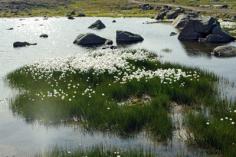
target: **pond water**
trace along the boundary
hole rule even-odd
[[[170,33],[177,30],[169,24],[143,24],[151,19],[141,18],[116,18],[117,23],[112,23],[113,18],[100,18],[108,28],[99,31],[86,29],[88,26],[99,18],[77,18],[74,20],[69,20],[65,18],[50,18],[46,21],[39,17],[37,18],[30,18],[20,19],[16,18],[8,19],[0,18],[0,114],[0,156],[31,156],[36,153],[56,147],[61,147],[65,149],[72,150],[78,148],[85,148],[102,145],[108,148],[113,147],[123,149],[141,148],[145,150],[150,150],[161,156],[166,156],[168,157],[180,155],[199,156],[205,156],[204,151],[188,148],[182,140],[178,139],[177,135],[172,138],[174,139],[166,144],[157,143],[146,137],[144,132],[129,138],[123,138],[110,134],[96,131],[91,133],[86,132],[78,126],[73,125],[50,127],[44,126],[37,123],[30,124],[20,117],[12,113],[9,104],[10,99],[18,93],[10,89],[3,78],[10,72],[26,64],[29,64],[39,59],[51,57],[71,55],[81,53],[87,53],[90,49],[77,46],[73,44],[74,39],[81,33],[93,32],[108,39],[115,41],[116,30],[124,30],[139,34],[143,36],[145,40],[141,43],[134,44],[126,47],[118,47],[121,48],[144,48],[152,51],[163,57],[164,61],[172,62],[200,68],[214,73],[225,78],[233,83],[236,82],[236,75],[235,71],[236,63],[236,58],[221,59],[208,55],[216,45],[209,45],[189,43],[182,43],[178,41],[177,36],[169,36]],[[35,42],[39,45],[24,48],[14,49],[12,45],[14,41],[22,41]],[[225,95],[233,98],[236,94],[235,88],[228,86],[222,86]],[[49,34],[49,38],[45,39],[38,38],[41,33]],[[162,50],[167,48],[172,50],[168,52]],[[13,30],[6,30],[12,26]],[[236,43],[229,43],[235,45]]]

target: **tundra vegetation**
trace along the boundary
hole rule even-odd
[[[31,0],[32,4],[30,3],[26,5],[18,4],[9,4],[6,6],[12,5],[12,9],[6,9],[3,4],[1,9],[0,10],[0,16],[3,17],[10,17],[15,16],[13,17],[32,16],[64,16],[70,14],[73,10],[73,16],[82,16],[80,15],[84,14],[87,16],[100,16],[105,17],[103,16],[116,17],[124,17],[122,16],[131,17],[129,16],[135,17],[133,16],[140,17],[150,17],[154,15],[156,11],[155,10],[141,11],[139,7],[139,5],[131,3],[127,0],[111,0],[113,1],[107,0],[78,0],[80,1],[71,0],[69,1],[59,0],[63,2],[59,3],[53,1],[49,1],[45,0],[45,2]],[[2,0],[0,0],[0,5],[1,4],[3,3]],[[16,5],[19,9],[15,9]],[[18,7],[21,6],[23,7]]]
[[[73,16],[79,16],[83,15],[90,16],[98,16],[105,17],[103,16],[116,17],[152,17],[159,11],[158,7],[167,4],[172,4],[176,7],[181,6],[192,9],[196,10],[200,10],[203,14],[214,15],[218,15],[222,17],[230,17],[234,16],[234,10],[236,7],[236,3],[231,0],[219,0],[215,1],[203,0],[166,0],[78,0],[80,1],[72,0],[35,0],[25,1],[21,0],[17,1],[11,0],[8,1],[4,0],[0,0],[0,17],[6,17],[39,16],[64,16],[72,13],[73,11]],[[152,4],[153,8],[144,10],[140,8],[140,4],[145,4],[143,3],[148,3]],[[220,11],[220,9],[224,9]],[[223,6],[223,8],[220,7]]]

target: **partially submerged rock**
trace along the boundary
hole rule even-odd
[[[106,43],[107,39],[104,38],[92,33],[89,33],[85,34],[81,34],[77,37],[73,43],[78,45],[87,46],[93,46],[102,45]]]
[[[29,46],[32,45],[37,45],[37,43],[33,43],[23,42],[16,41],[18,42],[14,42],[13,45],[14,48],[23,47]]]
[[[42,34],[41,33],[40,38],[48,38],[48,35],[46,34]]]
[[[181,31],[179,35],[179,40],[184,41],[198,41],[200,37],[201,38],[204,38],[211,33],[211,32],[214,27],[219,25],[218,21],[214,18],[210,17],[203,17],[199,18],[189,18],[185,25]]]
[[[137,34],[134,34],[130,32],[124,31],[117,31],[116,34],[116,40],[118,44],[126,44],[140,42],[144,40],[145,39],[141,36]]]
[[[220,46],[216,47],[213,51],[214,55],[218,57],[235,57],[236,55],[236,47],[232,46]]]
[[[87,28],[94,29],[99,29],[97,30],[104,29],[106,27],[104,23],[100,20],[98,20],[95,22],[90,26]]]
[[[206,38],[206,42],[213,43],[227,43],[235,40],[236,39],[224,31],[222,30],[220,26],[216,26],[218,27],[214,27],[212,30],[212,34],[208,35]]]
[[[181,31],[178,37],[179,40],[182,41],[196,41],[212,43],[227,43],[235,40],[235,38],[231,36],[227,33],[222,30],[219,22],[215,18],[211,17],[193,17],[186,15],[180,15],[182,16],[178,17],[177,18],[173,23],[178,29],[179,27]]]
[[[43,20],[48,20],[48,18],[49,17],[45,16],[44,15]]]
[[[70,20],[74,20],[75,19],[72,15],[68,15],[67,18]]]
[[[178,34],[176,32],[172,32],[171,31],[170,36],[174,36]]]
[[[7,30],[13,30],[15,28],[10,27],[12,28],[8,28]]]

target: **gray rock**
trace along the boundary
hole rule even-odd
[[[48,38],[48,35],[46,34],[42,34],[41,33],[40,38]]]
[[[179,29],[183,29],[187,23],[188,23],[191,18],[197,18],[198,16],[198,14],[196,13],[190,13],[186,14],[181,14],[173,21],[172,25],[177,28]]]
[[[221,9],[228,9],[230,7],[226,4],[222,4],[224,5],[213,5],[214,8]]]
[[[236,39],[224,31],[222,30],[220,26],[217,26],[212,29],[212,33],[213,35],[217,35],[221,36],[222,40],[217,41],[216,39],[214,43],[223,43],[221,42],[225,43],[230,42],[235,40]]]
[[[153,10],[155,8],[149,4],[141,4],[140,7],[140,9],[145,10]]]
[[[203,17],[201,18],[189,18],[188,22],[185,23],[184,27],[180,33],[178,38],[182,41],[198,41],[200,37],[201,38],[205,38],[206,35],[210,34],[212,29],[217,25],[219,25],[218,21],[216,19],[212,18]]]
[[[213,51],[214,55],[218,57],[235,57],[236,55],[236,47],[232,46],[220,46],[216,47]]]
[[[106,27],[102,21],[100,20],[98,20],[95,22],[90,26],[87,28],[94,29],[99,29],[97,30],[104,29]]]
[[[107,40],[105,43],[105,45],[113,45],[113,41],[111,40]]]
[[[154,18],[154,19],[159,20],[163,20],[168,12],[169,11],[161,11],[161,12],[157,14]]]
[[[18,42],[14,42],[13,45],[14,48],[23,47],[29,46],[32,45],[37,45],[37,43],[33,43],[23,42],[16,41]]]
[[[165,5],[159,10],[162,11],[168,11],[172,9],[172,7],[167,5]]]
[[[49,17],[45,16],[44,15],[43,20],[48,20],[48,18]]]
[[[163,8],[160,6],[155,6],[154,10],[155,8],[155,10],[159,10]]]
[[[108,40],[104,38],[92,33],[88,33],[86,34],[81,34],[77,37],[73,43],[78,45],[85,46],[96,46],[106,44],[104,43]]]
[[[116,34],[116,40],[118,44],[127,44],[139,42],[143,41],[144,39],[143,37],[137,34],[134,34],[130,32],[124,31],[117,31]]]
[[[179,24],[175,25],[181,28],[183,25],[183,27],[178,37],[179,40],[182,41],[196,41],[212,43],[227,43],[235,40],[234,38],[225,32],[221,29],[220,24],[215,18],[211,17],[199,17],[197,18],[187,17],[183,15],[182,16],[182,24],[178,23]],[[181,18],[180,20],[177,21],[181,21]]]
[[[175,28],[182,29],[185,27],[188,22],[189,22],[190,18],[187,14],[182,14],[178,16],[172,23],[172,24]]]
[[[84,17],[87,16],[83,13],[80,13],[76,16],[79,17]]]
[[[207,35],[206,38],[199,39],[200,42],[215,43],[219,44],[220,43],[227,43],[235,40],[235,38],[231,36],[227,33],[223,31],[220,27],[221,26],[217,26],[213,28],[211,34]]]
[[[74,20],[75,19],[72,15],[68,15],[67,18],[70,20]]]
[[[218,43],[216,44],[223,43],[227,43],[231,42],[235,40],[232,36],[231,38],[228,34],[223,35],[217,34],[211,34],[207,36],[204,41],[208,43]]]
[[[178,34],[176,32],[172,32],[171,31],[170,36],[174,36]]]
[[[177,17],[179,17],[177,16],[184,12],[184,9],[180,8],[176,8],[175,10],[172,10],[167,13],[166,16],[167,19],[175,19]]]

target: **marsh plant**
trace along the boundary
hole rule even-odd
[[[204,105],[209,102],[216,100],[217,92],[215,85],[218,80],[212,73],[203,72],[198,69],[188,68],[178,65],[163,62],[154,54],[145,50],[137,49],[139,50],[109,50],[95,51],[88,53],[65,57],[55,58],[39,61],[31,65],[27,65],[9,74],[7,78],[11,86],[20,90],[20,94],[12,100],[11,108],[15,114],[23,117],[27,122],[32,123],[36,121],[45,125],[76,124],[80,125],[89,130],[98,130],[111,132],[123,136],[129,136],[142,131],[149,133],[154,139],[161,140],[171,139],[172,133],[172,123],[170,115],[170,103],[184,104],[189,107]],[[205,121],[196,120],[197,128],[207,123]],[[195,122],[196,118],[189,118],[190,124]],[[196,135],[203,131],[200,128]],[[205,125],[204,129],[208,129]]]

